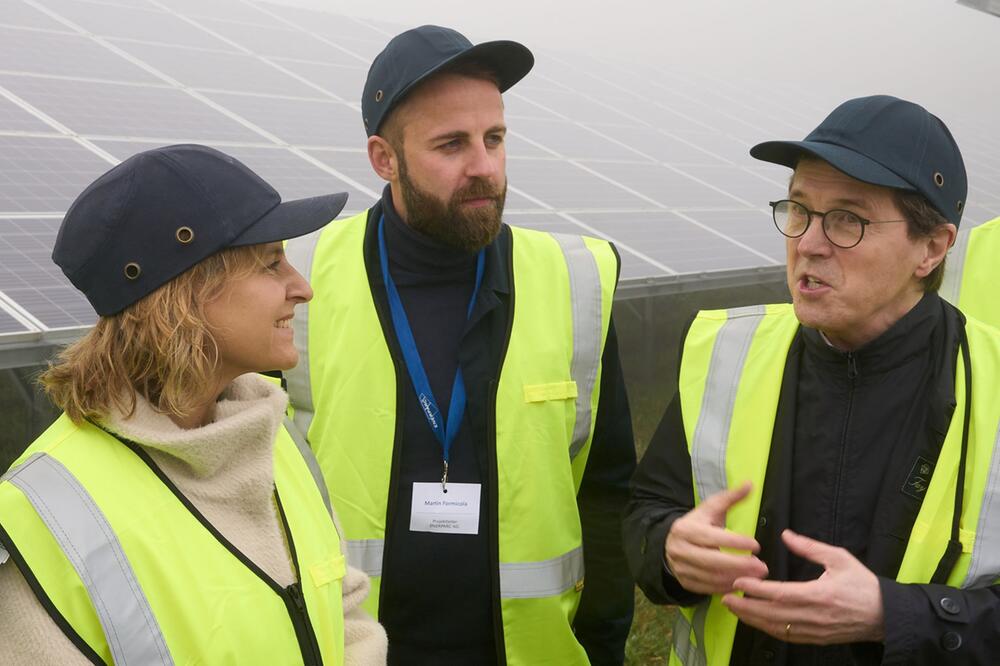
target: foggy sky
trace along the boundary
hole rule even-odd
[[[269,0],[278,3],[325,9],[336,13],[411,26],[432,22],[463,30],[473,41],[503,38],[520,40],[534,50],[581,51],[618,60],[652,63],[681,72],[757,81],[765,88],[770,81],[802,88],[805,105],[831,108],[831,104],[855,96],[878,93],[894,94],[923,104],[947,121],[957,115],[975,122],[979,129],[1000,124],[1000,59],[995,48],[1000,41],[1000,18],[945,0],[597,0],[508,0],[504,2],[462,2],[454,0],[385,0],[361,3],[347,0]]]

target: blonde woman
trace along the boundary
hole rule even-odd
[[[16,461],[0,482],[0,664],[366,664],[385,663],[386,638],[380,626],[359,607],[369,588],[365,575],[346,566],[338,532],[310,465],[311,458],[283,428],[286,394],[256,372],[291,368],[298,361],[290,324],[294,306],[312,298],[308,284],[285,260],[281,240],[317,230],[339,213],[347,197],[341,194],[282,203],[277,192],[238,161],[207,147],[188,145],[155,149],[128,159],[89,186],[67,212],[52,257],[101,315],[95,327],[42,375],[42,385],[64,414]]]

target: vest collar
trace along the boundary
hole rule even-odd
[[[847,367],[848,363],[853,362],[859,375],[870,375],[885,372],[903,363],[913,356],[927,351],[931,347],[935,332],[942,325],[942,311],[937,293],[926,293],[915,306],[875,340],[852,352],[841,351],[830,345],[823,334],[818,330],[802,326],[805,353],[837,372]]]

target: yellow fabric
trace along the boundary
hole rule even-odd
[[[105,432],[88,423],[77,426],[63,415],[15,463],[15,467],[34,453],[44,452],[64,465],[92,496],[111,526],[153,611],[175,663],[302,664],[299,644],[283,600],[213,537],[136,454]],[[35,510],[17,487],[6,481],[0,485],[0,511],[4,527],[54,605],[87,644],[109,664],[112,658],[98,619],[82,582]],[[343,560],[336,532],[309,471],[290,438],[282,428],[275,443],[275,481],[295,545],[300,571],[309,573],[316,566]],[[331,568],[318,580],[303,573],[303,593],[325,664],[343,664],[344,639],[341,582],[344,570]]]
[[[1000,329],[1000,298],[997,293],[997,284],[1000,277],[1000,216],[971,230],[961,278],[961,288],[958,306],[963,312]]]
[[[589,450],[589,440],[572,465],[568,464],[570,442],[576,418],[575,399],[577,388],[570,375],[573,333],[567,268],[560,248],[551,235],[512,227],[515,304],[513,324],[496,394],[499,545],[501,563],[535,562],[560,556],[582,545],[576,495]],[[314,254],[311,281],[316,295],[309,306],[310,381],[316,414],[308,435],[328,483],[333,501],[348,540],[383,539],[396,430],[397,395],[410,386],[398,383],[362,259],[367,217],[365,213],[330,225],[323,231]],[[506,655],[509,664],[584,664],[587,656],[572,634],[571,623],[583,585],[576,585],[564,593],[540,598],[501,600]],[[607,333],[618,262],[607,242],[585,241],[596,259],[603,287],[602,346]],[[600,380],[598,376],[590,399],[596,412]],[[378,593],[370,595],[369,609],[376,611]]]
[[[524,386],[524,398],[525,402],[542,402],[552,400],[556,400],[575,399],[578,394],[577,384],[573,381],[559,382],[545,384],[527,385]]]
[[[755,486],[750,496],[727,514],[727,528],[744,535],[755,535],[764,480],[777,409],[778,397],[789,347],[799,325],[791,305],[767,305],[767,314],[756,329],[739,381],[727,446],[725,467],[729,488],[750,480]],[[970,318],[966,327],[973,366],[974,396],[961,530],[963,552],[947,583],[960,588],[966,575],[985,488],[1000,412],[1000,391],[996,390],[996,377],[1000,376],[1000,338],[987,326]],[[963,422],[965,391],[961,357],[956,375],[956,408],[938,462],[906,549],[897,581],[907,583],[929,583],[946,546],[950,533]],[[679,380],[682,415],[689,448],[694,439],[716,337],[727,318],[726,311],[699,312],[685,341]],[[703,637],[699,638],[694,627],[689,638],[697,646],[703,639],[708,666],[728,665],[738,619],[721,604],[719,595],[710,598]],[[680,609],[693,628],[696,609]],[[669,663],[679,666],[682,662],[673,652]]]

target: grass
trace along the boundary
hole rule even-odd
[[[626,643],[625,654],[625,663],[636,666],[667,664],[669,659],[672,626],[676,608],[671,606],[658,606],[649,602],[638,588],[635,588],[635,613],[631,630]]]

